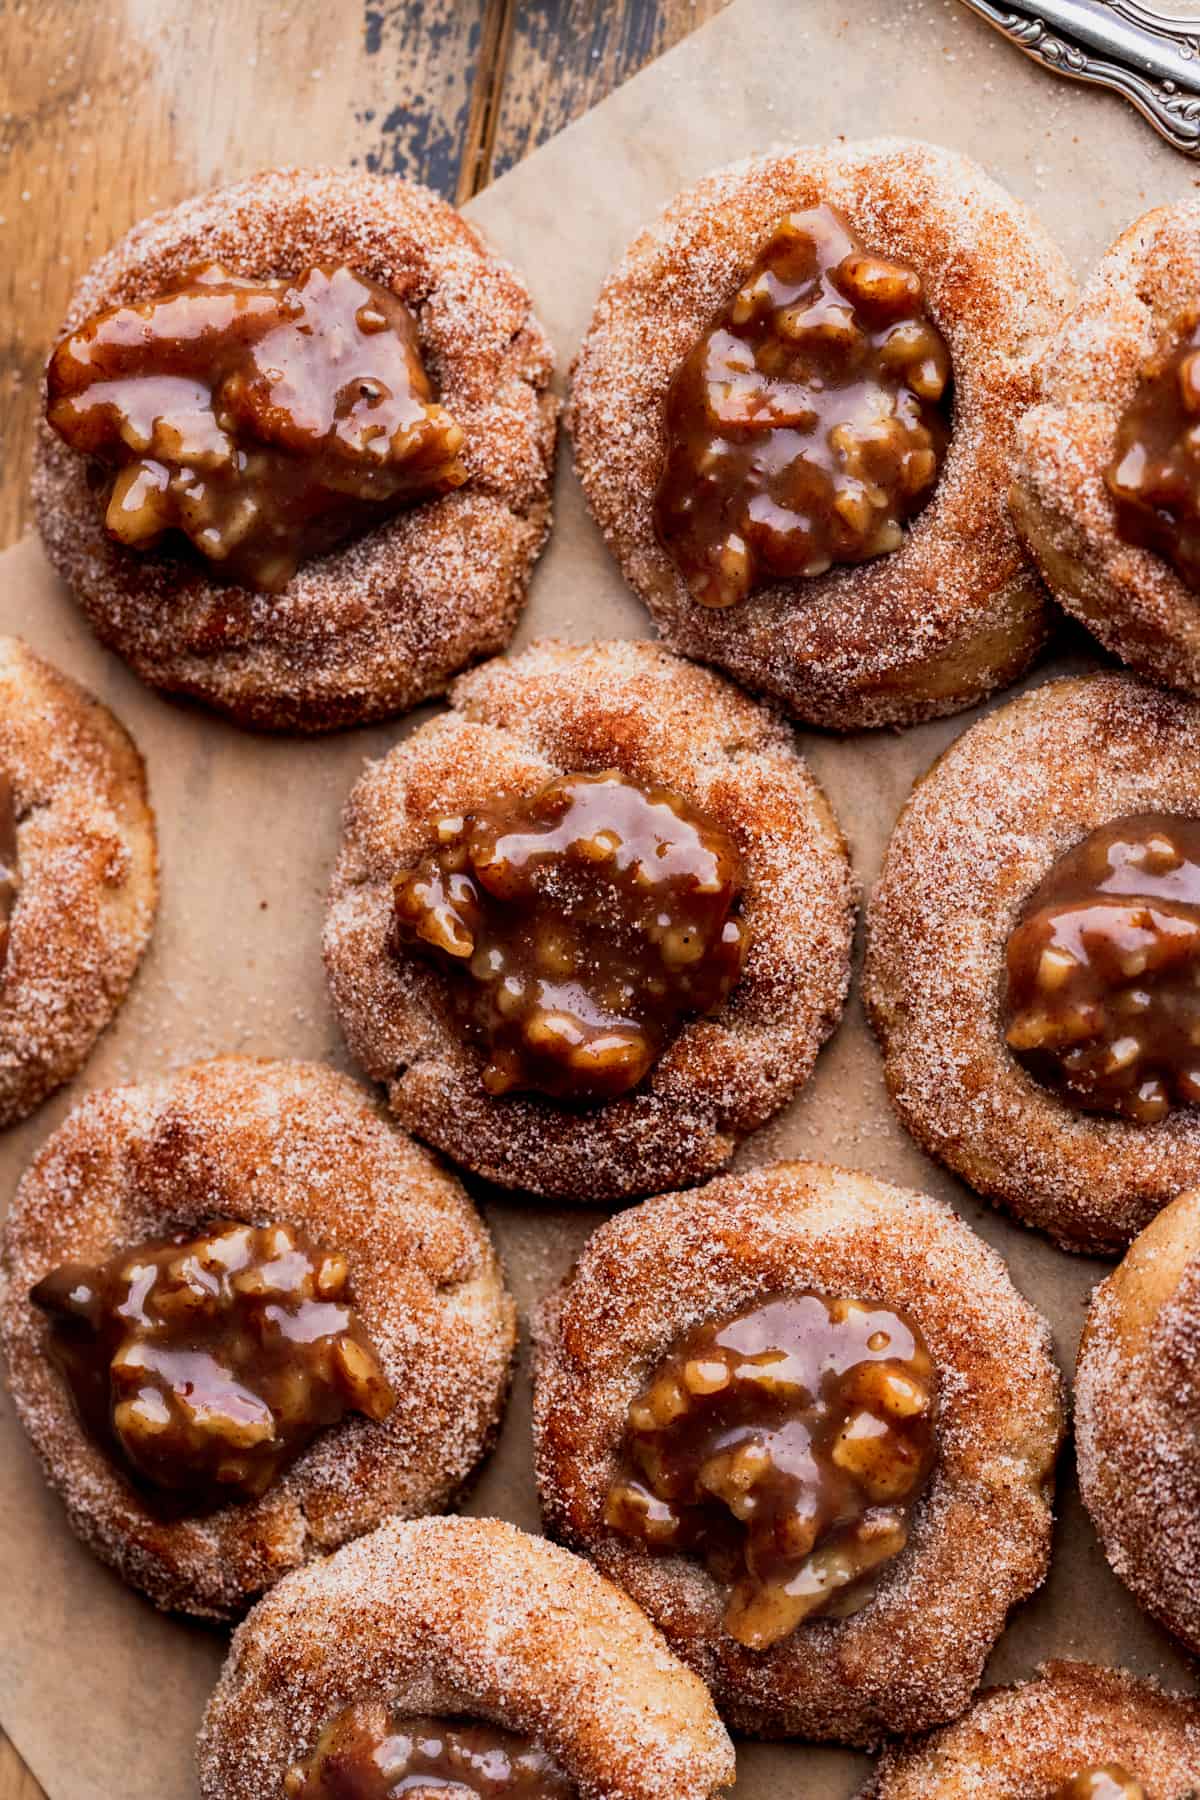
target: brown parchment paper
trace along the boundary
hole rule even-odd
[[[966,150],[1041,212],[1082,273],[1123,225],[1151,204],[1189,192],[1200,169],[1168,150],[1118,101],[1052,80],[949,0],[741,0],[492,188],[468,209],[529,278],[565,371],[606,268],[653,209],[708,168],[779,142],[899,131]],[[412,721],[310,742],[260,740],[149,693],[95,644],[32,541],[0,557],[0,632],[16,632],[99,693],[130,727],[146,756],[161,833],[164,899],[154,944],[124,1010],[75,1084],[2,1140],[0,1206],[5,1204],[27,1160],[82,1092],[226,1050],[346,1061],[322,981],[318,943],[325,883],[337,840],[339,809],[365,757],[381,754]],[[53,1800],[195,1800],[191,1738],[225,1645],[221,1634],[159,1617],[75,1544],[0,1393],[0,1719]],[[782,1118],[742,1149],[741,1165],[785,1155],[833,1158],[947,1197],[1006,1256],[1016,1284],[1052,1319],[1060,1361],[1070,1369],[1087,1295],[1104,1266],[1069,1258],[991,1212],[916,1151],[887,1110],[876,1054],[855,999],[806,1092]],[[1046,1588],[1015,1615],[987,1671],[993,1681],[1020,1678],[1051,1652],[1087,1656],[1191,1686],[1188,1668],[1110,1574],[1076,1494],[1069,1454],[1064,1458],[1054,1567]],[[897,735],[803,741],[847,831],[864,885],[873,880],[886,836],[913,779],[970,720],[971,715]],[[572,638],[647,633],[645,614],[623,587],[584,510],[564,448],[556,530],[517,641],[552,631]],[[476,1189],[504,1253],[523,1312],[558,1277],[602,1214],[520,1203]],[[808,1746],[739,1745],[738,1800],[845,1800],[864,1778],[867,1759]],[[528,1379],[523,1357],[501,1441],[468,1505],[538,1527],[530,1468]],[[304,159],[303,126],[286,154]]]

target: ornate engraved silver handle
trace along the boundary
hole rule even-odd
[[[1004,0],[963,0],[966,5],[1016,44],[1024,53],[1060,74],[1112,89],[1127,98],[1172,145],[1190,155],[1200,157],[1200,18],[1168,18],[1138,0]]]

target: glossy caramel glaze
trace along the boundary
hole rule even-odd
[[[1191,588],[1200,588],[1200,322],[1184,317],[1173,325],[1166,345],[1146,365],[1133,395],[1121,415],[1105,480],[1115,504],[1118,531],[1129,543],[1159,551]]]
[[[741,976],[747,931],[733,912],[742,889],[741,861],[728,835],[666,787],[643,788],[616,771],[559,777],[530,798],[488,800],[469,813],[436,820],[437,847],[394,880],[395,926],[401,943],[426,951],[449,973],[455,1006],[466,1030],[487,1052],[482,1084],[493,1096],[523,1088],[571,1100],[600,1101],[627,1092],[642,1080],[686,1016],[714,1012]]]
[[[916,1325],[890,1308],[810,1293],[769,1300],[734,1318],[694,1329],[677,1343],[629,1408],[620,1472],[608,1495],[605,1523],[657,1552],[700,1554],[713,1575],[731,1588],[723,1622],[728,1633],[750,1649],[766,1649],[812,1614],[847,1616],[869,1601],[873,1576],[907,1541],[909,1516],[935,1460],[933,1362]]]
[[[464,1719],[398,1716],[382,1700],[365,1700],[345,1708],[325,1728],[312,1755],[289,1770],[284,1783],[285,1800],[435,1800],[574,1800],[576,1791],[549,1754],[525,1738],[490,1723]]]
[[[729,607],[772,581],[821,575],[836,563],[857,563],[900,547],[904,524],[930,499],[948,443],[949,351],[926,307],[922,283],[915,269],[869,254],[837,210],[821,205],[783,218],[729,305],[689,352],[671,383],[666,402],[667,454],[655,501],[655,529],[697,601],[711,607]]]
[[[7,958],[11,918],[16,905],[19,889],[19,873],[16,798],[12,780],[7,771],[0,769],[0,970]]]
[[[1032,893],[1007,944],[1007,1042],[1034,1077],[1081,1111],[1113,1113],[1143,1125],[1161,1120],[1173,1106],[1200,1102],[1200,819],[1148,812],[1119,819],[1098,828],[1061,858]]]
[[[69,1262],[44,1277],[31,1296],[51,1322],[48,1351],[67,1384],[84,1427],[139,1481],[192,1512],[261,1495],[319,1432],[353,1409],[380,1421],[393,1409],[395,1397],[362,1330],[350,1297],[348,1260],[338,1252],[320,1249],[294,1227],[226,1225],[199,1239],[149,1243],[119,1252],[98,1268]]]
[[[211,263],[165,294],[101,313],[60,342],[47,372],[47,417],[67,444],[101,464],[106,528],[120,543],[142,549],[156,546],[165,532],[180,533],[221,576],[265,591],[280,592],[303,561],[379,521],[405,502],[446,492],[467,479],[458,457],[464,433],[434,399],[421,359],[414,316],[395,294],[345,266],[310,268],[294,280],[246,281]]]

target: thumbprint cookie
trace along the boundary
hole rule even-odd
[[[1200,1655],[1200,1447],[1196,1425],[1200,1412],[1200,1193],[1194,1190],[1172,1201],[1137,1237],[1119,1266],[1094,1292],[1084,1331],[1077,1368],[1075,1425],[1080,1490],[1113,1567],[1141,1604],[1196,1655]]]
[[[978,1190],[1071,1250],[1101,1253],[1121,1250],[1170,1198],[1200,1181],[1200,708],[1119,673],[1050,682],[975,724],[918,781],[893,833],[870,909],[864,994],[882,1048],[888,1091],[900,1117],[919,1144]]]
[[[923,1741],[889,1748],[883,1755],[867,1800],[1193,1800],[1200,1777],[1200,1703],[1119,1671],[1071,1661],[1051,1661],[1031,1680],[1012,1688],[989,1690],[961,1719]]]
[[[1200,695],[1200,306],[1195,276],[1200,256],[1200,199],[1193,197],[1150,212],[1130,226],[1100,260],[1077,305],[1064,319],[1039,366],[1037,401],[1019,424],[1011,503],[1014,519],[1058,601],[1140,675]]]
[[[643,1203],[601,1227],[538,1320],[534,1410],[536,1466],[546,1525],[635,1598],[709,1687],[730,1727],[755,1734],[870,1744],[883,1733],[921,1731],[955,1716],[969,1701],[1010,1608],[1040,1585],[1048,1564],[1054,1467],[1062,1430],[1061,1387],[1045,1322],[1014,1289],[1001,1259],[944,1204],[841,1168],[786,1162]]]
[[[448,1800],[708,1800],[734,1781],[734,1752],[700,1680],[670,1654],[660,1636],[635,1605],[579,1558],[497,1519],[435,1518],[412,1523],[395,1521],[280,1582],[239,1627],[199,1735],[199,1771],[202,1800],[385,1800],[404,1793]]]
[[[530,567],[548,531],[556,404],[548,388],[554,358],[523,283],[459,214],[419,185],[364,172],[281,168],[194,198],[135,227],[81,281],[48,364],[34,479],[36,515],[48,553],[99,636],[153,686],[200,699],[252,727],[316,731],[393,714],[442,689],[455,671],[506,644],[523,604]]]
[[[514,1311],[486,1231],[458,1183],[386,1121],[350,1079],[316,1065],[229,1058],[199,1064],[160,1081],[89,1095],[43,1148],[19,1186],[0,1243],[0,1327],[16,1409],[79,1537],[160,1607],[231,1618],[284,1573],[395,1516],[443,1510],[469,1478],[499,1423],[515,1338]]]
[[[1047,630],[1043,591],[1012,526],[1006,505],[1016,422],[1033,395],[1032,370],[1074,293],[1063,259],[1032,215],[964,157],[919,142],[887,139],[782,150],[722,170],[677,197],[634,241],[603,287],[576,363],[569,415],[577,467],[592,511],[624,574],[672,648],[722,668],[814,724],[841,729],[905,724],[959,710],[1016,678],[1040,648]]]
[[[21,1119],[79,1070],[126,995],[153,928],[158,899],[157,839],[142,757],[124,729],[105,706],[15,638],[0,638],[0,1128]]]

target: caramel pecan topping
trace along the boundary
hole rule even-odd
[[[1056,863],[1028,900],[1007,945],[1007,1042],[1033,1076],[1078,1110],[1110,1112],[1140,1124],[1161,1120],[1174,1105],[1200,1102],[1200,820],[1152,813],[1122,818],[1093,832]]]
[[[181,1498],[190,1511],[260,1496],[319,1432],[353,1409],[378,1422],[389,1414],[396,1401],[351,1302],[348,1259],[337,1251],[320,1249],[291,1226],[222,1224],[200,1239],[153,1242],[119,1252],[103,1265],[66,1264],[47,1276],[33,1289],[32,1299],[51,1318],[50,1353],[67,1382],[83,1424],[141,1482]]]
[[[699,1554],[715,1578],[729,1588],[724,1628],[747,1648],[766,1649],[813,1615],[844,1617],[868,1604],[879,1569],[905,1547],[913,1508],[933,1465],[935,1396],[933,1363],[916,1324],[889,1307],[807,1293],[764,1301],[729,1320],[697,1327],[676,1343],[630,1406],[618,1474],[606,1497],[606,1524],[655,1552]]]
[[[1115,503],[1118,527],[1125,540],[1154,550],[1169,560],[1189,587],[1200,588],[1200,323],[1185,319],[1176,322],[1166,346],[1147,362],[1134,394],[1118,423],[1112,458],[1106,471],[1107,485]]]
[[[397,1715],[381,1700],[366,1700],[347,1707],[326,1726],[311,1757],[291,1768],[284,1781],[285,1800],[424,1800],[574,1800],[576,1790],[544,1749],[491,1723]]]
[[[741,891],[741,860],[727,835],[667,788],[644,789],[611,771],[560,777],[529,799],[495,799],[469,814],[436,820],[437,847],[395,879],[395,921],[399,941],[428,953],[451,975],[454,1001],[469,1035],[488,1052],[482,1083],[492,1095],[523,1088],[571,1100],[602,1100],[624,1093],[642,1080],[685,1017],[720,1008],[740,976],[747,932],[733,912]]]
[[[695,345],[673,378],[666,405],[666,459],[655,501],[655,528],[697,602],[714,607],[731,606],[770,582],[819,575],[836,563],[857,563],[898,548],[905,525],[930,499],[948,443],[949,352],[925,305],[921,279],[913,269],[869,254],[837,211],[824,205],[783,219],[729,306]]]
[[[106,528],[120,542],[140,549],[155,546],[166,531],[180,532],[225,577],[268,592],[282,591],[301,562],[389,515],[400,505],[462,486],[462,430],[433,399],[411,312],[392,292],[343,266],[310,268],[295,280],[242,281],[215,264],[201,269],[169,293],[100,314],[61,342],[51,357],[47,379],[49,423],[68,444],[116,472],[106,487]]]

